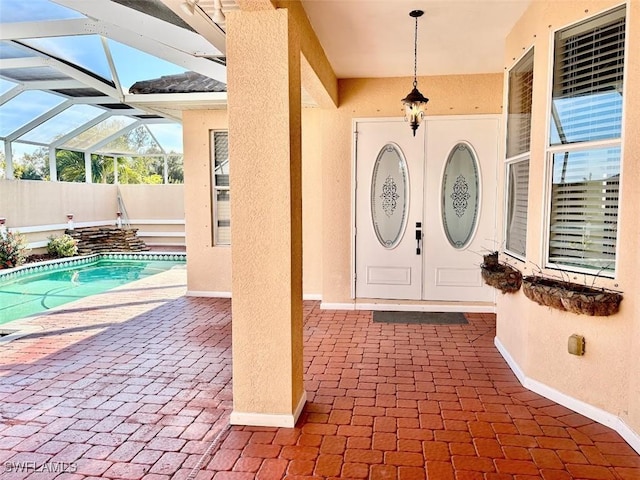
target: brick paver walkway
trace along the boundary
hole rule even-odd
[[[31,335],[0,346],[0,479],[8,479],[217,479],[381,478],[454,480],[559,479],[640,479],[640,457],[613,431],[522,388],[493,345],[495,323],[493,315],[469,315],[470,325],[441,326],[373,324],[370,312],[321,311],[316,302],[305,302],[305,384],[309,400],[296,429],[229,427],[227,418],[231,407],[230,300],[184,298],[184,271],[173,270],[67,306],[54,314],[24,321],[39,330]],[[66,467],[66,474],[51,471]]]

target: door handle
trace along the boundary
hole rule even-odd
[[[415,236],[417,244],[416,249],[416,253],[417,255],[421,255],[422,234],[421,226],[421,222],[416,222],[416,227]]]

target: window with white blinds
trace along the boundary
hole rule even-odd
[[[556,33],[551,131],[551,144],[555,145],[608,139],[620,137],[622,113],[622,91],[624,67],[625,23],[625,9],[621,8],[589,21]]]
[[[530,49],[509,71],[508,94],[507,139],[507,168],[505,236],[505,251],[519,257],[526,258],[526,247],[528,204],[529,163],[533,82],[534,50]]]
[[[556,33],[549,156],[552,168],[549,225],[548,263],[552,266],[580,271],[585,270],[612,276],[615,270],[621,155],[620,142],[622,119],[625,35],[625,8],[622,7]]]
[[[509,91],[508,106],[507,129],[507,157],[510,158],[529,151],[530,147],[531,117],[533,82],[533,48],[509,71]]]
[[[549,242],[549,261],[554,264],[583,267],[603,271],[613,271],[615,264],[620,168],[620,147],[612,147],[569,152],[558,152],[553,155],[553,171]]]
[[[212,213],[213,221],[212,223],[213,227],[212,232],[214,245],[230,245],[231,240],[230,221],[230,201],[229,178],[228,131],[211,131],[210,134],[212,177],[212,202],[214,207]]]
[[[526,242],[528,207],[529,164],[529,163],[529,158],[508,164],[507,209],[508,215],[506,223],[506,251],[525,257],[526,255]]]

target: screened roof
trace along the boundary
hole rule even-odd
[[[223,52],[195,32],[177,15],[158,0],[139,0],[135,2],[103,0],[0,0],[0,136],[5,148],[11,143],[14,156],[19,155],[20,146],[37,146],[107,154],[161,154],[182,152],[181,110],[194,107],[194,94],[199,108],[205,105],[211,108],[226,104],[226,92],[197,93],[131,94],[128,89],[137,82],[194,72],[222,83],[226,83],[226,71]],[[135,151],[123,151],[123,145],[132,144],[121,140],[140,132],[143,128],[151,139]]]

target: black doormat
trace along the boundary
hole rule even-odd
[[[455,312],[433,312],[389,311],[373,311],[373,321],[379,323],[421,324],[445,325],[464,324],[469,324],[463,313]]]

